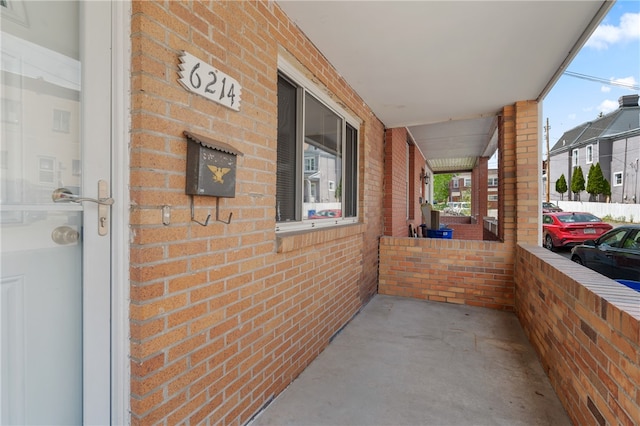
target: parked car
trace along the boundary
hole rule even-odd
[[[622,225],[611,230],[594,240],[588,240],[583,243],[572,248],[571,255],[571,260],[596,271],[614,280],[618,280],[629,287],[634,288],[629,282],[640,282],[640,225]]]
[[[546,248],[550,250],[554,250],[560,247],[570,247],[580,244],[589,239],[593,240],[613,228],[610,224],[604,222],[599,218],[589,213],[581,212],[552,212],[543,214],[543,243]]]
[[[329,209],[327,210],[320,210],[309,216],[309,219],[321,219],[334,218],[341,217],[341,210],[337,209]]]
[[[470,202],[448,202],[446,207],[444,208],[443,213],[447,214],[452,215],[462,216],[470,214]]]
[[[543,213],[556,212],[561,212],[564,211],[555,204],[550,202],[543,202],[542,205],[542,209]]]

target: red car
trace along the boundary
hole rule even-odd
[[[589,213],[577,212],[552,212],[543,214],[543,243],[545,248],[552,250],[561,247],[571,247],[582,243],[587,240],[593,240],[614,227],[599,218]]]

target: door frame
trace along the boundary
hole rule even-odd
[[[110,182],[111,196],[115,201],[110,210],[110,233],[105,236],[97,236],[97,206],[85,204],[85,261],[88,266],[83,273],[84,374],[83,405],[83,424],[130,425],[130,408],[129,279],[129,200],[130,92],[130,47],[131,0],[113,0],[99,2],[81,2],[84,50],[88,59],[83,68],[83,79],[88,82],[84,93],[89,112],[84,119],[83,138],[92,138],[94,149],[96,140],[108,147],[111,162],[93,161],[96,155],[82,158],[89,175],[83,177],[87,196],[97,198],[97,179],[104,179]],[[109,81],[108,87],[91,83],[90,78],[102,75],[97,81]],[[107,259],[100,248],[105,244],[109,245]],[[105,276],[108,283],[100,281]]]
[[[129,151],[130,144],[131,66],[131,15],[132,9],[130,0],[117,0],[112,2],[111,24],[112,28],[112,160],[112,195],[117,201],[112,207],[111,217],[112,233],[112,270],[111,295],[112,303],[111,312],[112,316],[111,333],[111,425],[130,425],[130,379],[129,302],[130,298],[129,221],[130,194],[129,187],[130,156]]]

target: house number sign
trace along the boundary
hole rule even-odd
[[[183,51],[180,55],[181,64],[179,73],[180,77],[179,82],[189,91],[197,94],[236,111],[240,110],[241,90],[241,85],[233,78],[187,52]]]

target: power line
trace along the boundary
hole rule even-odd
[[[621,82],[603,78],[591,76],[574,72],[569,71],[565,71],[563,74],[574,77],[590,81],[592,81],[604,84],[626,88],[632,90],[640,90],[640,85],[636,84],[628,83]]]

